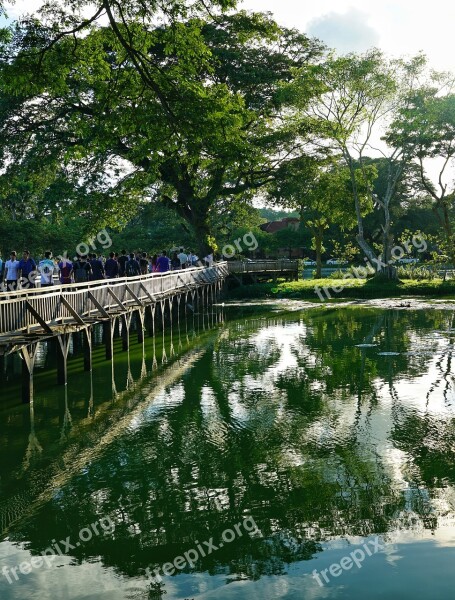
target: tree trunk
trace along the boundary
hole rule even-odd
[[[315,231],[315,241],[316,263],[316,278],[320,279],[322,276],[322,253],[323,233],[318,227]]]
[[[383,266],[382,264],[375,277],[375,279],[380,279],[392,281],[398,281],[397,268],[392,263],[392,257],[391,253],[392,249],[393,238],[391,234],[391,221],[390,217],[389,204],[387,200],[385,200],[383,205],[384,211],[383,243],[382,262],[386,264]]]
[[[377,263],[374,262],[377,258],[373,250],[365,239],[364,236],[363,220],[361,208],[361,203],[356,179],[354,162],[348,150],[344,148],[343,153],[349,169],[353,195],[357,220],[358,232],[356,239],[359,246],[364,253],[366,257],[373,266]]]
[[[200,261],[209,254],[214,252],[214,248],[212,246],[210,227],[208,221],[208,214],[198,209],[197,213],[193,211],[190,223],[195,235],[197,246],[197,251]]]
[[[189,225],[194,234],[197,246],[195,249],[201,261],[210,253],[214,252],[213,244],[209,222],[209,205],[202,199],[187,195],[179,197],[178,202],[175,203],[170,200],[165,204],[175,210]]]

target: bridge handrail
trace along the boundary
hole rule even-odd
[[[298,271],[299,266],[298,259],[258,259],[260,260],[248,261],[229,261],[227,262],[229,273],[235,273],[262,272],[293,271]]]
[[[198,273],[206,270],[210,267],[204,266],[199,267],[191,267],[175,271],[159,272],[131,277],[104,278],[100,280],[89,281],[81,283],[59,284],[55,284],[49,287],[37,287],[30,289],[21,289],[13,292],[9,291],[0,292],[0,303],[6,300],[10,300],[13,295],[15,300],[19,297],[27,297],[39,294],[61,293],[62,290],[68,291],[87,290],[91,290],[98,287],[105,287],[106,285],[127,284],[134,282],[148,280],[152,278],[155,280],[160,279],[165,279],[171,277],[176,278],[184,273]],[[226,261],[222,261],[213,264],[213,268],[225,268]]]
[[[214,263],[212,267],[195,267],[160,273],[69,284],[60,284],[49,287],[12,291],[0,293],[0,336],[11,336],[49,325],[76,324],[84,325],[91,317],[96,319],[126,312],[133,307],[139,308],[147,304],[160,301],[173,292],[180,293],[223,279],[230,273],[298,271],[298,261],[285,259],[275,260],[266,260],[222,262]]]
[[[4,293],[0,299],[0,334],[19,333],[40,325],[40,321],[50,325],[63,324],[67,318],[74,323],[78,316],[82,320],[91,316],[103,317],[103,313],[122,312],[134,306],[138,307],[165,298],[167,294],[173,291],[191,290],[196,286],[200,286],[220,280],[228,274],[226,262],[219,262],[210,267],[199,267],[126,278],[106,279],[79,284],[67,284],[35,289]]]

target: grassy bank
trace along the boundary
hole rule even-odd
[[[445,283],[440,280],[426,281],[408,280],[398,283],[389,283],[351,279],[320,279],[316,280],[303,280],[291,282],[281,281],[274,283],[265,283],[243,286],[232,290],[229,294],[229,298],[281,298],[304,299],[315,301],[320,301],[319,297],[315,292],[315,288],[319,287],[323,297],[328,298],[324,288],[328,290],[331,299],[335,300],[343,298],[358,298],[362,299],[398,297],[407,296],[418,296],[455,298],[455,282],[450,281]]]

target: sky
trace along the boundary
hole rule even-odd
[[[241,5],[245,9],[271,12],[280,24],[290,27],[295,27],[322,40],[342,53],[353,51],[364,51],[373,46],[380,48],[392,56],[410,56],[422,51],[428,56],[431,66],[438,70],[449,70],[455,72],[455,52],[453,52],[452,43],[455,20],[455,3],[451,4],[446,0],[423,1],[419,0],[384,0],[377,2],[362,0],[318,0],[310,2],[303,0],[244,0]]]
[[[363,51],[374,46],[379,47],[391,56],[408,56],[424,50],[430,60],[431,66],[438,70],[449,70],[455,72],[455,54],[452,50],[451,45],[455,20],[455,3],[451,4],[446,0],[425,1],[421,0],[384,0],[380,2],[369,2],[365,0],[318,0],[310,2],[303,0],[240,0],[239,7],[251,10],[271,12],[280,24],[290,27],[295,27],[322,40],[342,53],[353,51]],[[32,12],[41,4],[40,0],[17,0],[7,9],[11,18],[23,12]]]

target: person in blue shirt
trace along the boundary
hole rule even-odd
[[[165,250],[163,250],[161,255],[157,260],[157,264],[158,272],[166,272],[170,270],[170,261]]]
[[[54,282],[53,279],[55,268],[55,264],[52,258],[52,251],[45,251],[45,258],[39,262],[38,267],[38,271],[40,274],[40,282],[41,288],[53,286]]]
[[[119,265],[117,261],[116,259],[115,261],[115,256],[114,252],[111,252],[105,264],[105,273],[107,278],[109,279],[118,277],[119,273]]]
[[[19,262],[19,277],[21,280],[21,285],[22,289],[27,289],[35,288],[35,282],[37,273],[36,269],[36,265],[35,261],[31,258],[29,250],[24,250],[22,258]]]
[[[104,279],[105,272],[103,264],[101,260],[96,257],[96,254],[92,254],[88,256],[90,258],[89,262],[91,266],[92,272],[90,279],[91,281]]]

